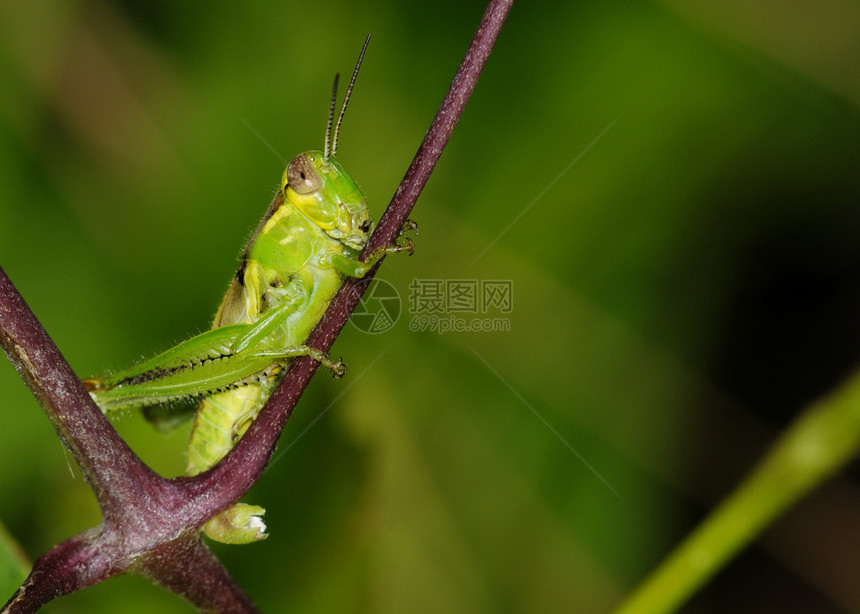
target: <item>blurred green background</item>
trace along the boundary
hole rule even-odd
[[[393,330],[373,336],[348,327],[333,349],[351,369],[340,383],[319,374],[285,430],[276,461],[246,500],[266,506],[271,538],[258,546],[214,548],[265,612],[606,612],[736,484],[782,428],[807,402],[831,388],[854,366],[860,346],[860,6],[849,0],[814,2],[662,2],[521,2],[515,6],[477,89],[413,216],[420,226],[416,255],[388,259],[379,275],[399,292],[404,309]],[[361,183],[377,219],[404,172],[456,70],[485,6],[479,0],[199,3],[44,1],[0,3],[0,262],[78,373],[84,376],[126,366],[208,327],[247,238],[266,207],[290,156],[321,145],[332,75],[349,74],[366,33],[374,34],[341,135],[339,158]],[[684,612],[843,612],[860,606],[860,492],[856,467],[825,486],[791,512],[685,607]],[[0,518],[30,557],[100,520],[93,497],[24,384],[5,360],[0,368],[5,425],[0,434]],[[510,330],[495,332],[413,332],[409,288],[413,280],[510,281],[511,313],[445,313],[460,318],[504,318]],[[54,602],[50,612],[190,612],[188,604],[139,578],[124,577]],[[164,436],[131,414],[115,425],[147,462],[166,475],[181,473],[188,427]]]

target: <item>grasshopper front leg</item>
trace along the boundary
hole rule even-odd
[[[401,243],[396,243],[392,245],[381,247],[373,251],[370,256],[366,261],[362,261],[350,258],[341,254],[330,255],[328,261],[331,266],[346,276],[360,279],[364,277],[383,257],[391,254],[404,253],[411,255],[414,251],[414,243],[411,238],[407,238]]]

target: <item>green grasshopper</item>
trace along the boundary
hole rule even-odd
[[[339,129],[368,43],[368,36],[360,55],[332,134],[337,85],[335,76],[324,151],[310,150],[294,158],[285,169],[280,188],[247,247],[210,330],[181,343],[151,359],[112,375],[84,380],[85,386],[103,412],[168,404],[200,397],[189,442],[187,475],[192,475],[209,469],[222,459],[243,435],[273,391],[291,358],[308,354],[330,369],[335,378],[344,374],[343,364],[304,344],[346,277],[362,278],[385,254],[412,250],[411,239],[375,251],[365,263],[357,259],[367,242],[371,223],[365,197],[354,180],[335,159]],[[203,527],[210,539],[226,543],[247,543],[267,537],[261,517],[264,508],[240,503],[217,515]]]

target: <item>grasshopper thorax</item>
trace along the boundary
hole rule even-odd
[[[354,180],[333,156],[326,157],[322,151],[311,150],[300,154],[290,162],[283,176],[281,187],[285,202],[289,202],[332,238],[355,250],[361,250],[366,244],[371,223],[365,197]]]

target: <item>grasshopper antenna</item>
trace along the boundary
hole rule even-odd
[[[327,161],[330,155],[335,155],[332,151],[332,142],[331,138],[332,134],[332,128],[336,105],[337,90],[338,86],[339,74],[335,75],[330,105],[325,138],[324,151],[324,160]],[[341,113],[341,118],[343,114]]]
[[[364,56],[371,37],[369,33],[365,41],[359,56],[345,96],[337,122],[335,126],[333,135],[331,139],[331,156],[335,156],[337,151],[337,144],[340,127],[347,107],[348,102],[356,80]],[[334,104],[334,94],[329,119],[329,124],[327,130],[326,151],[330,150],[328,138],[330,136],[331,124],[333,118]],[[335,92],[337,85],[337,76],[335,82]],[[324,157],[328,160],[328,154]]]

